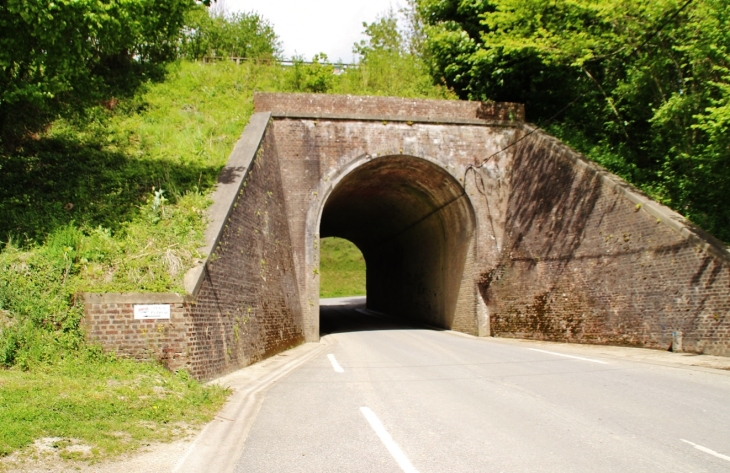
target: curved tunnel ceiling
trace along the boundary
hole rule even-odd
[[[465,196],[461,185],[449,174],[437,166],[423,159],[401,155],[375,158],[352,172],[339,183],[328,198],[324,208],[320,231],[322,237],[335,236],[346,238],[362,248],[394,237],[448,205]]]

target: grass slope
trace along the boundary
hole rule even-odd
[[[347,240],[334,237],[320,239],[320,297],[324,298],[366,295],[366,272],[365,261],[361,252],[354,244]]]

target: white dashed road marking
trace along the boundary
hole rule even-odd
[[[570,358],[596,363],[605,364],[610,364],[608,362],[587,358],[586,358],[575,356],[559,353],[548,351],[538,349],[530,348],[529,350],[560,356]]]
[[[372,410],[367,407],[361,407],[360,410],[380,439],[389,451],[398,464],[405,473],[418,473],[418,472],[404,453],[396,443]]]
[[[343,373],[345,371],[344,370],[339,364],[335,358],[333,354],[327,354],[328,358],[331,363],[333,368],[335,372],[339,373]]]
[[[730,456],[724,455],[714,451],[710,449],[694,443],[684,439],[679,439],[682,441],[691,445],[695,448],[705,453],[709,454],[727,461],[730,461]]]

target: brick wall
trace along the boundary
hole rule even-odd
[[[485,180],[476,184],[472,175],[466,172],[468,166],[491,156],[514,137],[515,127],[495,126],[487,122],[455,125],[427,122],[406,123],[397,121],[294,117],[301,111],[295,108],[288,117],[274,117],[271,127],[281,168],[295,261],[301,294],[307,339],[315,342],[319,336],[319,282],[316,274],[319,264],[317,243],[321,225],[327,224],[322,211],[336,188],[349,176],[378,159],[404,160],[404,167],[384,172],[382,186],[371,186],[363,180],[358,184],[385,192],[396,181],[402,181],[404,189],[411,178],[413,188],[423,183],[433,187],[432,196],[416,193],[424,198],[410,205],[395,201],[386,205],[387,196],[369,200],[365,189],[362,198],[354,198],[349,209],[343,209],[341,213],[355,215],[372,205],[374,213],[382,213],[382,218],[372,224],[392,236],[430,215],[410,236],[424,244],[434,240],[417,238],[418,230],[434,233],[453,217],[448,214],[458,206],[439,209],[459,193],[466,191],[464,215],[473,214],[474,222],[464,223],[468,249],[465,261],[453,265],[457,253],[449,255],[446,242],[460,225],[448,224],[448,237],[436,237],[446,245],[430,249],[420,256],[405,251],[396,251],[400,256],[410,255],[412,261],[440,267],[440,273],[429,276],[449,279],[441,287],[454,283],[459,295],[441,293],[438,289],[429,292],[430,300],[413,306],[429,308],[420,314],[421,321],[470,333],[485,333],[477,319],[477,291],[474,274],[476,268],[485,266],[499,254],[506,211],[506,186],[501,183],[509,166],[510,155],[500,155],[484,168]],[[436,173],[420,172],[416,160],[427,161]],[[431,258],[442,253],[449,263],[439,265]],[[489,202],[482,198],[478,188],[490,192]],[[416,289],[424,293],[426,286],[440,286],[432,281]],[[450,266],[458,269],[447,277],[443,269]],[[413,278],[413,286],[406,290],[414,292],[419,284],[418,278]],[[357,241],[358,235],[338,235]],[[402,219],[393,222],[395,213],[401,213]],[[394,277],[393,285],[407,282]],[[468,176],[465,190],[460,186]]]
[[[391,97],[376,97],[342,95],[294,94],[272,93],[256,93],[254,99],[255,111],[272,111],[275,115],[288,114],[301,115],[305,114],[322,115],[336,115],[353,118],[357,116],[388,117],[397,119],[420,118],[445,121],[444,122],[473,119],[478,120],[525,121],[524,105],[515,103],[478,102],[441,100],[407,99]]]
[[[156,359],[171,369],[187,368],[198,379],[208,379],[249,364],[303,342],[301,303],[293,267],[292,248],[277,157],[271,150],[274,141],[265,132],[268,125],[268,114],[254,116],[220,176],[210,213],[210,224],[206,236],[208,257],[186,275],[186,284],[191,294],[185,297],[173,294],[83,294],[86,315],[83,320],[89,339],[118,354],[138,359]],[[170,319],[135,320],[133,314],[135,304],[169,304]]]
[[[550,137],[537,133],[516,146],[511,182],[504,251],[496,264],[481,273],[480,289],[490,311],[492,334],[499,336],[635,346],[668,349],[677,333],[681,334],[684,351],[730,356],[730,259],[723,245],[690,225],[678,214],[650,200],[618,178],[585,161],[570,149]]]
[[[153,359],[159,361],[172,370],[185,367],[188,361],[187,338],[188,305],[184,297],[174,294],[150,294],[126,293],[124,294],[84,294],[84,302],[86,315],[82,320],[82,324],[90,339],[122,355],[141,360]],[[170,306],[170,318],[154,320],[134,320],[134,305],[161,304]]]
[[[277,156],[271,149],[273,145],[271,132],[267,131],[260,150],[253,162],[228,218],[219,242],[207,264],[202,285],[190,310],[189,347],[190,353],[189,368],[198,378],[208,378],[254,362],[304,342],[300,300],[292,259],[292,247]]]

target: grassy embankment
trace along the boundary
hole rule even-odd
[[[83,311],[74,295],[83,291],[182,291],[182,274],[198,255],[205,224],[203,216],[215,178],[252,112],[252,91],[315,91],[420,97],[446,97],[449,93],[431,85],[426,73],[415,65],[387,62],[354,69],[335,77],[328,65],[301,66],[285,70],[278,66],[180,63],[170,67],[166,81],[147,85],[138,95],[113,101],[89,111],[85,116],[57,120],[45,133],[35,136],[14,154],[0,157],[0,341],[0,456],[16,451],[43,437],[60,437],[58,452],[94,460],[133,449],[147,442],[172,438],[210,418],[227,396],[221,389],[202,386],[185,375],[169,373],[153,363],[138,363],[103,354],[98,348],[87,344],[78,325]],[[349,277],[331,279],[347,283],[326,290],[330,294],[342,294],[363,286]],[[354,267],[351,260],[339,267],[349,271]],[[88,448],[69,448],[76,443]]]
[[[365,295],[365,269],[365,261],[361,252],[354,244],[344,239],[333,237],[321,239],[320,252],[320,297],[327,298],[336,297]]]

